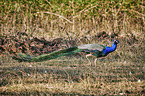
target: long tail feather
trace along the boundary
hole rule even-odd
[[[73,47],[65,49],[50,53],[51,54],[39,55],[41,56],[32,57],[28,55],[19,54],[20,57],[13,57],[13,59],[15,59],[19,61],[26,61],[31,62],[32,61],[36,62],[48,60],[57,58],[58,57],[64,56],[76,53],[81,51],[81,49],[78,49],[77,45],[76,47]]]

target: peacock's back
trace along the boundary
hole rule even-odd
[[[84,44],[86,45],[82,45],[78,46],[79,49],[86,50],[95,50],[102,51],[102,49],[105,49],[105,46],[98,44]]]

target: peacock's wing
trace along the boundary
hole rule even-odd
[[[86,51],[84,50],[88,51],[86,50],[90,51],[95,50],[102,51],[103,48],[104,50],[106,46],[98,44],[84,44],[86,45],[82,45],[78,46],[78,48],[83,50]]]

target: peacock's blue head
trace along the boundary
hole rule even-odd
[[[117,47],[117,44],[120,42],[117,40],[116,39],[112,45],[112,47],[110,47],[106,46],[105,49],[102,50],[102,52],[105,56],[109,54],[111,52],[115,51]]]
[[[121,43],[117,40],[116,39],[114,43],[116,44]]]

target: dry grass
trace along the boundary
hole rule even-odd
[[[145,88],[145,83],[144,79],[145,67],[143,63],[144,62],[139,62],[125,61],[121,59],[106,60],[110,58],[109,57],[104,60],[98,60],[96,68],[92,66],[91,68],[90,64],[87,64],[86,58],[85,60],[80,62],[80,59],[75,57],[70,57],[67,59],[66,57],[62,57],[54,60],[44,62],[32,63],[19,63],[15,62],[9,63],[3,63],[0,68],[1,72],[2,79],[1,80],[2,85],[1,88],[1,93],[4,95],[13,95],[11,94],[18,95],[121,95],[119,94],[128,95],[126,94],[135,95],[144,94]]]
[[[119,95],[123,94],[124,95],[131,94],[133,95],[143,93],[143,87],[145,86],[145,82],[137,82],[125,81],[114,83],[106,83],[108,84],[98,81],[94,82],[90,82],[90,79],[89,82],[84,80],[80,83],[49,83],[45,84],[41,83],[37,84],[16,84],[8,87],[4,87],[3,90],[4,91],[6,91],[8,93],[13,93],[14,95],[15,91],[17,91],[17,95],[27,94],[47,95],[49,94],[54,95],[54,94],[61,95],[106,95],[104,94],[113,95]]]

